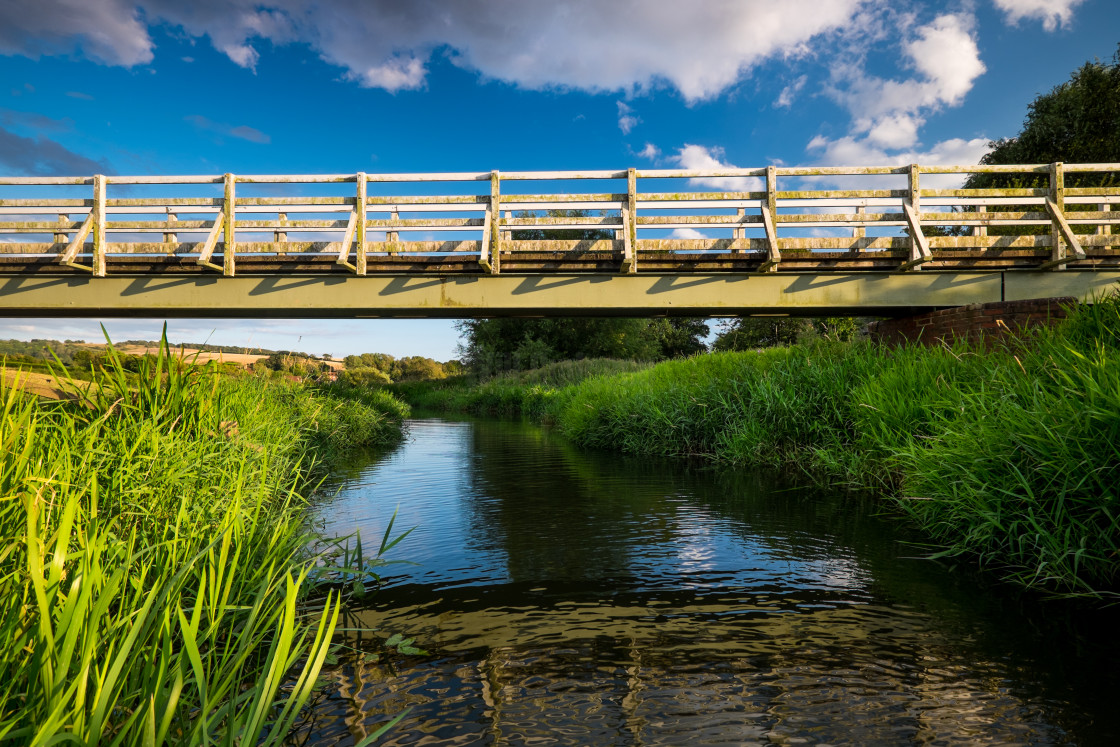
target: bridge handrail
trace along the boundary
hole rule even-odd
[[[758,271],[775,272],[783,262],[782,251],[905,251],[896,269],[907,272],[938,259],[933,252],[972,250],[1011,256],[1009,250],[1042,251],[1036,266],[1053,269],[1110,257],[1115,248],[1112,226],[1120,222],[1120,189],[1115,178],[1098,186],[1064,186],[1067,174],[1120,174],[1120,164],[1052,164],[1012,165],[917,165],[679,169],[369,174],[82,176],[0,176],[0,260],[10,263],[44,258],[69,268],[105,275],[107,256],[169,256],[192,259],[197,266],[234,275],[237,255],[338,255],[335,264],[359,275],[366,273],[368,255],[421,256],[475,252],[482,271],[499,273],[503,256],[547,252],[562,256],[574,251],[618,253],[620,271],[636,272],[642,255],[706,255],[731,267],[750,258]],[[567,181],[625,180],[625,192],[502,193],[502,182]],[[488,194],[376,194],[378,184],[488,183]],[[967,174],[1029,174],[1044,177],[1038,186],[963,188],[951,178]],[[303,186],[308,194],[238,195],[239,186]],[[597,239],[554,240],[544,233],[514,235],[514,231],[606,231]],[[61,188],[65,194],[8,197],[10,190],[28,187]],[[179,195],[128,197],[130,189],[166,185]],[[222,186],[222,195],[180,194],[200,185]],[[318,185],[353,185],[349,194],[320,194]],[[468,238],[434,241],[426,233],[457,233]],[[93,185],[92,197],[73,197],[72,188]],[[668,192],[664,180],[688,180],[684,187]],[[655,191],[638,192],[639,180],[652,181]],[[205,240],[180,243],[178,234],[195,235]],[[12,240],[50,235],[52,242]],[[704,236],[699,230],[728,232],[731,236]],[[143,237],[163,233],[163,241],[155,245]],[[289,237],[289,231],[329,241]],[[38,220],[37,216],[54,213],[58,221]],[[871,188],[866,180],[893,180]],[[801,180],[825,176],[824,185]],[[112,198],[107,195],[109,185],[120,189]],[[402,242],[401,234],[421,237]],[[782,176],[795,181],[780,186]]]

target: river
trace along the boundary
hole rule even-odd
[[[810,486],[787,473],[733,471],[580,451],[547,430],[524,423],[412,419],[407,440],[395,450],[356,461],[317,512],[326,532],[342,536],[360,530],[367,548],[376,544],[395,508],[398,528],[417,527],[390,555],[416,564],[384,566],[384,587],[365,605],[345,614],[341,663],[326,674],[328,684],[304,733],[311,743],[350,745],[406,709],[410,711],[380,744],[740,745],[745,744],[1120,744],[1120,685],[1114,612],[1071,612],[1071,605],[1021,597],[951,562],[932,562],[900,521],[876,515],[874,502]],[[415,640],[423,655],[386,654],[382,641],[397,632]]]

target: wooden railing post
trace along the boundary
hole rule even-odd
[[[852,237],[857,239],[866,237],[866,228],[862,225],[855,225],[852,230]],[[857,205],[855,209],[857,220],[866,213],[866,207],[863,205]]]
[[[491,172],[490,181],[491,188],[489,214],[490,228],[490,245],[489,249],[490,257],[490,272],[497,275],[500,271],[501,257],[501,220],[500,173],[496,170]]]
[[[230,276],[235,276],[235,258],[236,244],[235,221],[235,176],[231,173],[225,173],[224,178],[224,195],[223,206],[224,230],[223,275]]]
[[[67,236],[69,235],[62,230],[67,222],[69,222],[69,215],[60,213],[58,216],[59,228],[60,230],[54,234],[53,239],[55,243],[60,243],[64,244],[67,243]]]
[[[282,229],[278,229],[274,231],[274,241],[278,244],[282,244],[287,242],[287,231]],[[278,212],[277,216],[278,222],[282,223],[287,220],[287,213],[283,212]],[[287,246],[277,246],[277,253],[282,254],[286,254],[287,250]]]
[[[1050,163],[1050,173],[1049,196],[1051,201],[1058,211],[1064,213],[1065,205],[1064,164],[1059,162]],[[1065,263],[1060,261],[1067,255],[1062,240],[1062,236],[1057,219],[1052,216],[1051,231],[1050,230],[1052,248],[1051,259],[1052,265],[1051,269],[1062,269]]]
[[[367,199],[368,180],[366,172],[358,172],[357,177],[356,199],[357,223],[356,233],[357,251],[355,265],[355,273],[359,276],[365,276],[367,272],[366,243]]]
[[[1064,165],[1061,161],[1050,164],[1050,187],[1045,206],[1051,217],[1051,240],[1052,248],[1051,259],[1041,265],[1039,269],[1062,269],[1068,262],[1085,259],[1086,255],[1064,214],[1065,204]]]
[[[779,243],[776,231],[777,201],[777,168],[771,164],[766,170],[766,200],[761,210],[767,245],[767,258],[760,265],[759,272],[776,272],[781,259]]]
[[[621,272],[635,274],[637,270],[636,209],[636,169],[630,168],[627,173],[627,195],[622,207],[621,213],[623,226],[623,259]]]
[[[921,264],[932,259],[932,254],[927,240],[922,229],[920,213],[921,209],[920,198],[920,173],[918,164],[911,164],[909,168],[908,183],[908,196],[903,199],[902,206],[910,237],[910,248],[909,259],[900,266],[900,270],[920,269]]]
[[[107,178],[103,175],[94,175],[93,214],[93,250],[92,267],[93,275],[97,277],[104,277],[106,273],[106,228],[107,224],[106,213],[106,184]]]
[[[166,244],[172,244],[177,243],[177,234],[169,230],[163,233],[163,242]],[[177,215],[173,212],[171,207],[168,205],[167,212],[167,221],[169,229],[174,222],[177,221]],[[167,251],[169,255],[174,253],[174,248],[168,247]]]
[[[987,226],[982,224],[974,227],[973,236],[987,236]],[[987,211],[987,205],[979,205],[976,211],[984,215]]]

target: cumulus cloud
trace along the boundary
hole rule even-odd
[[[1074,7],[1080,4],[1084,0],[994,0],[995,5],[1003,11],[1009,23],[1016,24],[1025,19],[1041,20],[1046,31],[1054,31],[1060,26],[1067,26],[1072,20]]]
[[[695,170],[716,171],[734,169],[738,167],[722,161],[723,151],[719,148],[708,148],[694,144],[685,144],[672,159],[684,169]],[[689,179],[689,185],[719,190],[738,191],[756,191],[764,188],[763,180],[755,177],[698,177]]]
[[[788,85],[783,88],[773,106],[776,108],[789,108],[797,95],[805,85],[808,79],[807,75],[801,75]]]
[[[650,160],[657,160],[661,154],[661,150],[653,144],[647,142],[641,151],[640,151],[635,155]]]
[[[254,128],[247,126],[234,126],[214,121],[202,115],[189,115],[183,119],[199,129],[222,135],[236,138],[259,144],[267,144],[271,142],[270,136]]]
[[[676,228],[669,234],[669,238],[682,239],[702,239],[709,238],[703,233],[697,229],[687,228]]]
[[[165,23],[197,38],[208,37],[215,48],[243,67],[254,68],[259,62],[258,44],[307,44],[361,85],[395,91],[423,87],[431,55],[445,52],[455,64],[525,88],[567,87],[591,91],[631,91],[668,84],[690,102],[710,98],[733,86],[756,65],[767,59],[803,54],[817,37],[847,28],[859,10],[879,0],[785,0],[779,4],[764,0],[611,0],[558,0],[548,3],[528,3],[520,0],[346,0],[324,3],[317,0],[108,0],[40,0],[29,8],[0,3],[0,53],[32,55],[77,51],[106,64],[130,66],[150,62],[154,56],[148,25]]]
[[[806,148],[824,165],[899,165],[916,162],[927,164],[975,164],[988,150],[988,138],[948,139],[925,149],[920,145],[919,135],[928,115],[943,107],[960,105],[977,79],[985,70],[973,33],[974,20],[970,14],[942,14],[927,24],[915,27],[902,47],[904,66],[917,74],[909,78],[887,79],[867,74],[858,62],[837,66],[831,95],[851,112],[852,124],[848,134],[839,138],[815,137]]]
[[[38,0],[34,3],[0,3],[0,54],[21,54],[36,58],[40,56],[81,51],[86,57],[105,64],[129,66],[150,62],[153,58],[153,44],[134,4],[125,0],[90,0],[83,2],[68,0]]]
[[[623,134],[628,134],[635,126],[641,122],[641,119],[634,115],[632,108],[622,101],[617,102],[618,116],[618,125]]]
[[[0,168],[10,174],[29,174],[51,176],[71,175],[112,174],[116,173],[105,160],[96,161],[71,151],[56,141],[45,137],[25,137],[0,127]]]

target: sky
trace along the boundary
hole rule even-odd
[[[1086,60],[1112,60],[1120,40],[1120,4],[1115,0],[689,0],[143,0],[0,0],[0,175],[317,173],[745,167],[813,165],[977,164],[991,140],[1015,135],[1033,98],[1061,83]],[[374,352],[454,358],[459,336],[451,320],[179,320],[167,320],[172,342],[207,342],[343,355]],[[158,339],[164,319],[0,319],[0,338],[102,339],[101,321],[113,339]]]

